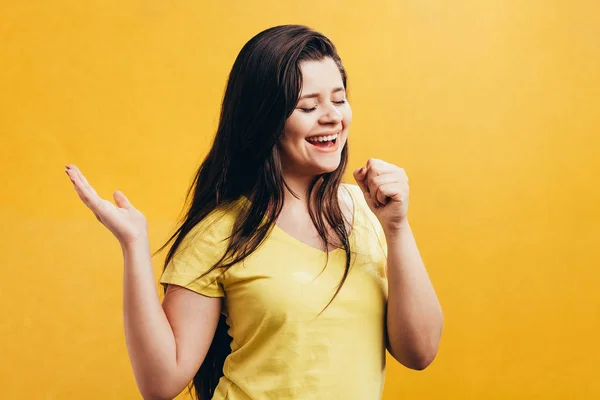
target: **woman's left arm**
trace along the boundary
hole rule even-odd
[[[394,231],[384,230],[388,249],[387,262],[388,291],[387,320],[388,349],[394,358],[407,367],[412,369],[421,370],[427,367],[433,360],[437,353],[442,330],[443,318],[441,307],[418,250],[415,239],[407,219]]]
[[[354,171],[354,177],[362,191],[371,210],[379,220],[384,231],[387,245],[387,271],[388,285],[387,324],[388,349],[394,358],[408,368],[419,370],[426,368],[436,356],[443,326],[443,313],[419,252],[407,217],[409,193],[408,178],[404,170],[396,166],[377,159],[369,159],[365,166]]]

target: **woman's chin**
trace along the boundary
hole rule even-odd
[[[333,172],[339,168],[340,164],[339,160],[336,161],[338,162],[322,163],[317,164],[314,169],[318,171],[317,175],[320,175],[329,173]]]

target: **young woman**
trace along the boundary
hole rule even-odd
[[[161,280],[166,292],[162,305],[155,289],[146,219],[119,190],[113,194],[116,205],[100,198],[74,164],[66,169],[81,199],[120,242],[124,257],[124,316],[126,340],[135,378],[144,399],[172,399],[192,381],[198,398],[238,400],[255,399],[380,399],[384,380],[386,347],[394,358],[410,369],[423,369],[435,358],[442,329],[442,312],[415,243],[407,217],[409,189],[404,169],[377,159],[369,159],[365,166],[353,172],[357,185],[341,183],[348,159],[348,138],[352,115],[348,101],[346,73],[334,45],[323,35],[305,26],[289,25],[267,29],[251,39],[240,51],[229,77],[215,140],[188,193],[194,196],[182,224],[168,242],[175,240],[168,254]]]

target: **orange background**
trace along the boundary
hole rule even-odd
[[[64,171],[65,163],[76,163],[103,197],[112,199],[113,190],[121,189],[149,220],[153,251],[163,244],[175,226],[189,184],[213,137],[228,72],[243,44],[262,29],[285,23],[303,23],[323,32],[336,43],[349,74],[350,101],[354,111],[349,172],[374,156],[404,167],[411,181],[410,217],[417,242],[445,312],[445,328],[437,360],[423,372],[410,371],[390,360],[384,399],[600,399],[598,327],[600,319],[600,189],[600,3],[593,1],[433,1],[329,2],[236,1],[232,2],[80,1],[57,0],[52,2],[0,2],[0,122],[2,279],[0,283],[2,398],[90,399],[139,398],[125,346],[122,318],[122,260],[119,244],[80,201]],[[153,259],[157,280],[165,252]]]

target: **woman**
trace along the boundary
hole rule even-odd
[[[346,74],[334,45],[325,36],[304,26],[288,25],[266,29],[244,45],[232,68],[225,93],[216,138],[187,196],[193,191],[192,203],[178,231],[166,242],[176,239],[168,254],[160,281],[166,289],[162,306],[154,286],[146,219],[119,190],[113,194],[117,206],[100,198],[73,164],[66,169],[81,199],[119,240],[124,254],[124,310],[126,341],[136,381],[144,399],[171,399],[192,382],[200,399],[381,399],[385,369],[385,348],[401,363],[411,369],[424,369],[436,355],[442,327],[442,311],[422,262],[407,219],[408,179],[401,168],[374,158],[353,173],[357,185],[340,183],[348,160],[348,131],[353,116],[346,95]]]

